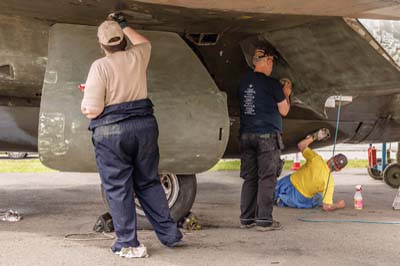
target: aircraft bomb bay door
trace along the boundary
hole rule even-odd
[[[159,141],[161,158],[159,171],[185,174],[202,172],[213,166],[223,156],[229,136],[229,121],[226,95],[218,89],[207,71],[193,52],[177,34],[164,32],[145,31],[141,32],[152,41],[152,53],[147,75],[148,79],[149,97],[155,105],[155,115],[159,124],[160,134]],[[55,24],[50,31],[48,61],[42,95],[39,126],[39,149],[40,159],[46,166],[63,171],[73,171],[88,172],[97,171],[91,139],[91,133],[88,129],[89,120],[81,114],[80,107],[83,94],[77,87],[85,83],[91,63],[102,56],[96,35],[97,27],[65,24]]]

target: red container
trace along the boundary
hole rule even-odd
[[[368,149],[368,158],[369,168],[374,168],[377,164],[376,150],[374,146],[370,146]]]

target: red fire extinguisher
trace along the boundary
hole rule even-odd
[[[369,168],[374,168],[377,164],[376,150],[374,146],[370,145],[370,147],[368,149],[368,158]]]

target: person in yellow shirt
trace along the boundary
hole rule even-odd
[[[308,136],[297,144],[307,162],[297,171],[278,180],[275,191],[274,199],[276,204],[283,207],[302,208],[313,208],[322,205],[323,211],[332,211],[338,209],[344,208],[346,204],[344,200],[340,200],[334,203],[333,201],[334,185],[334,179],[331,172],[339,171],[347,165],[347,160],[346,156],[342,154],[338,154],[331,158],[326,162],[316,152],[309,148],[309,145],[315,141],[326,140],[330,135],[328,129],[322,129]]]

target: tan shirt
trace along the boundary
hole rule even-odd
[[[87,109],[97,114],[101,113],[106,106],[126,102],[143,99],[147,98],[147,85],[146,70],[149,62],[151,51],[151,44],[148,42],[130,47],[129,49],[111,54],[97,60],[92,64],[89,72],[85,86],[84,95],[81,105],[82,110]]]

